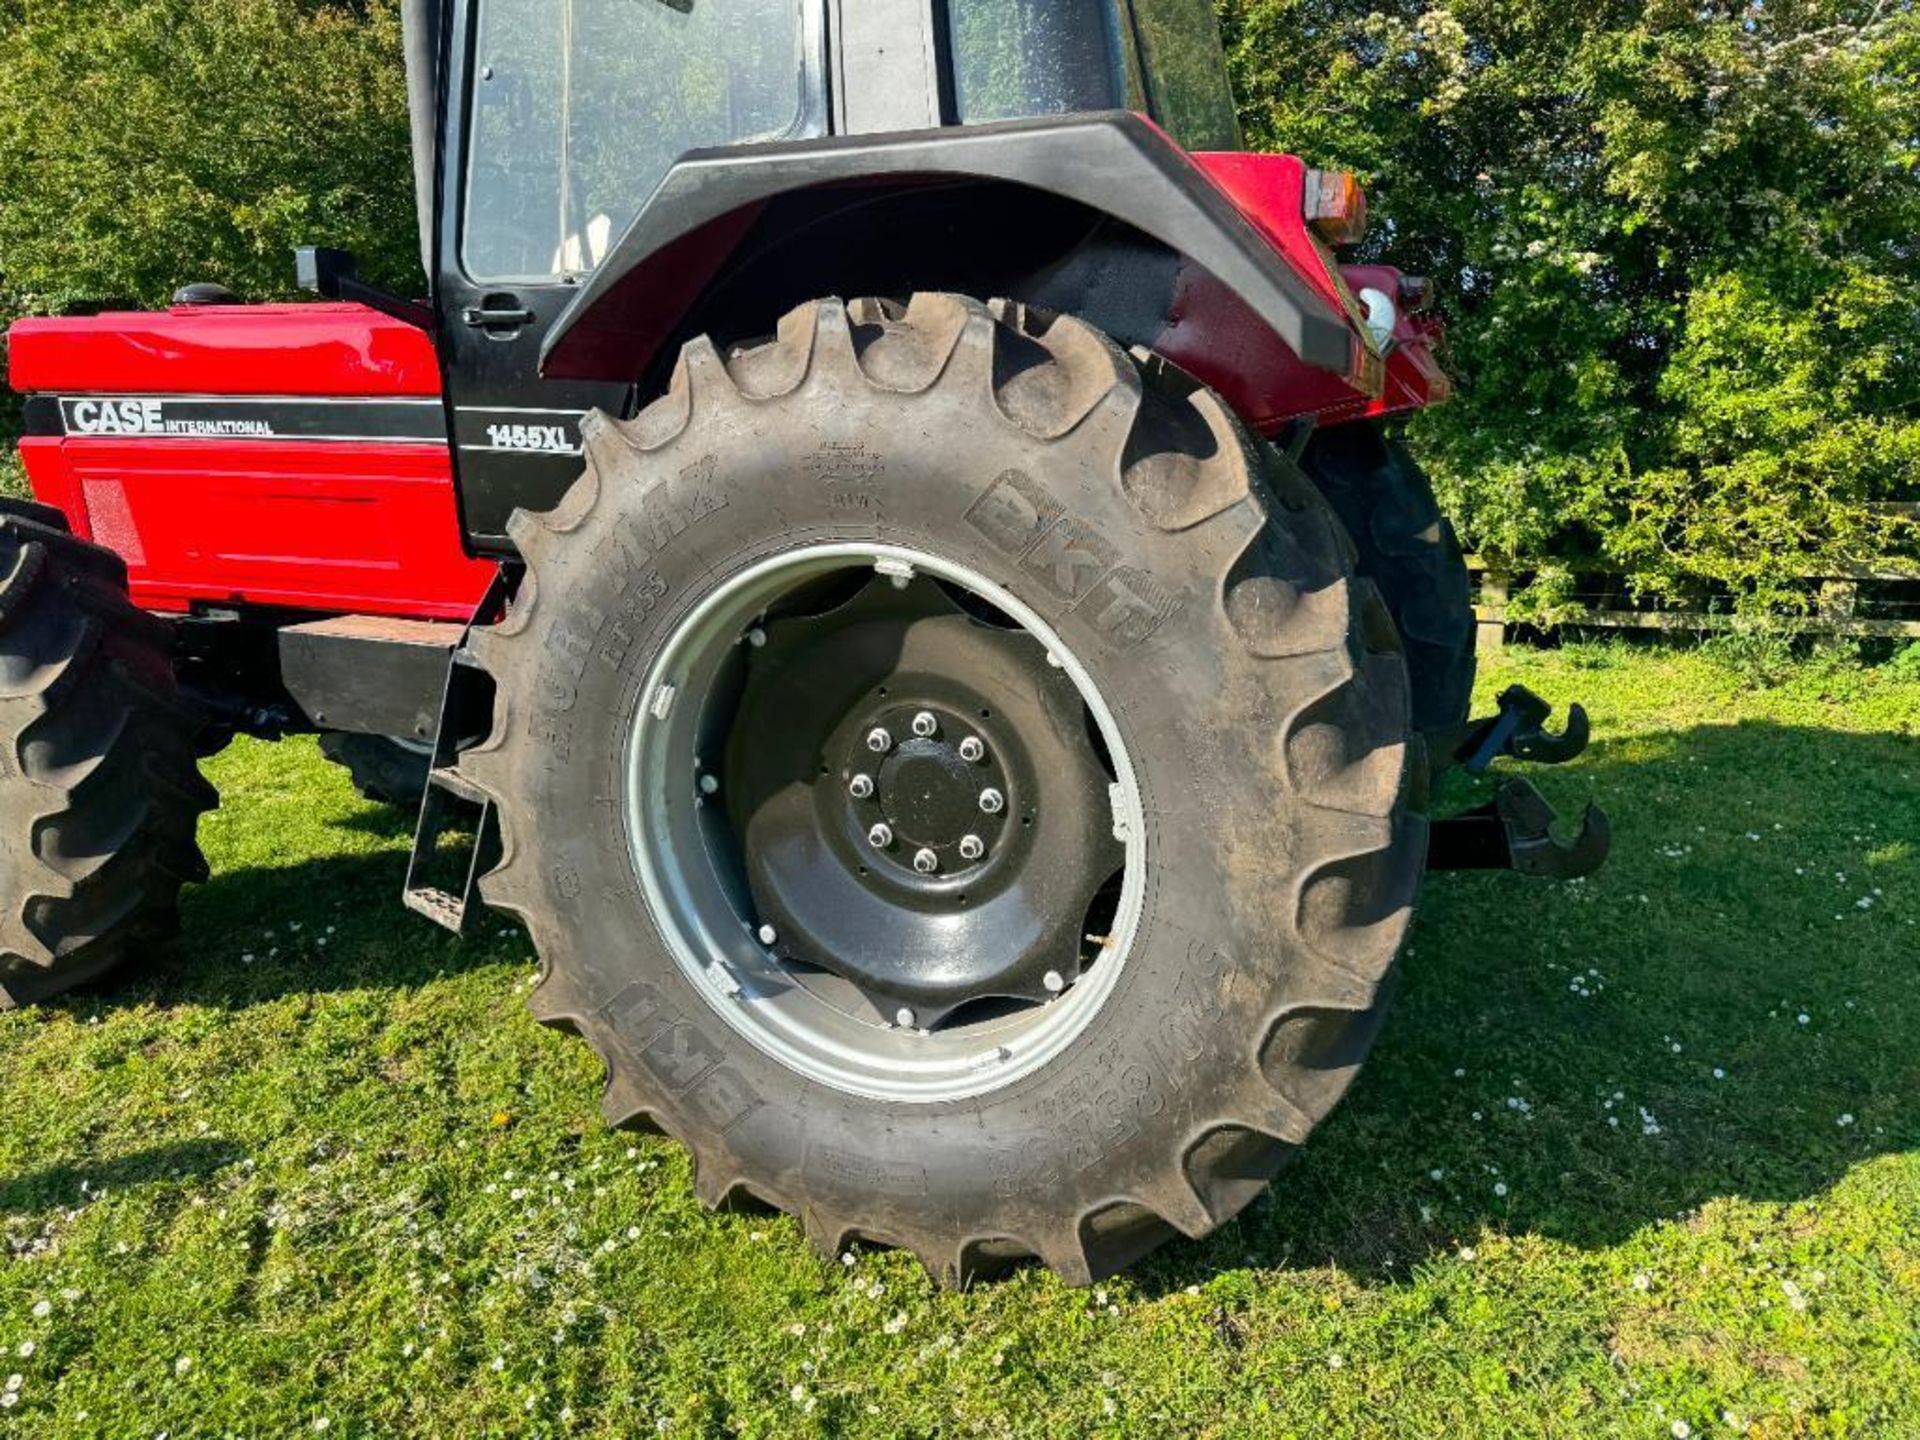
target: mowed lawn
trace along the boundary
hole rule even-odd
[[[360,800],[308,743],[237,745],[210,766],[227,804],[203,828],[215,879],[188,898],[183,935],[102,990],[0,1021],[0,1226],[0,1431],[39,1436],[737,1435],[1920,1435],[1920,685],[1842,666],[1755,692],[1700,655],[1581,649],[1509,655],[1487,668],[1486,694],[1513,680],[1592,706],[1597,743],[1579,764],[1538,777],[1563,807],[1601,797],[1616,819],[1615,859],[1598,878],[1566,888],[1483,874],[1431,880],[1394,1017],[1354,1092],[1269,1196],[1208,1243],[1175,1245],[1129,1277],[1077,1292],[1036,1271],[964,1294],[940,1292],[902,1255],[865,1251],[823,1264],[784,1216],[707,1214],[672,1143],[604,1129],[593,1057],[526,1016],[530,944],[497,921],[463,946],[398,908],[408,824]]]

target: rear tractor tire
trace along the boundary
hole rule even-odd
[[[1033,1256],[1076,1284],[1116,1271],[1173,1235],[1205,1236],[1249,1204],[1344,1092],[1376,1035],[1425,856],[1425,821],[1408,803],[1418,765],[1397,634],[1371,585],[1353,576],[1339,523],[1293,465],[1253,439],[1210,392],[1163,384],[1083,322],[928,293],[910,303],[817,301],[786,316],[775,340],[724,357],[705,339],[685,348],[668,394],[629,423],[588,416],[586,473],[557,510],[512,525],[529,571],[508,617],[470,643],[499,686],[494,733],[460,763],[502,813],[504,858],[482,893],[527,922],[543,961],[534,1014],[586,1037],[606,1063],[606,1118],[665,1130],[691,1148],[706,1203],[754,1199],[795,1214],[823,1253],[859,1239],[906,1248],[951,1284]]]
[[[196,839],[198,818],[218,801],[197,771],[197,721],[178,700],[166,624],[137,610],[128,600],[124,564],[112,554],[69,535],[57,510],[0,500],[0,1009],[32,1004],[99,976],[175,930],[179,890],[208,876]]]

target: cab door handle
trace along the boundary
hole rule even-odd
[[[470,306],[463,309],[462,320],[466,325],[492,334],[498,332],[513,332],[532,324],[537,318],[534,311],[519,305],[509,297],[503,301],[490,298],[478,306]]]

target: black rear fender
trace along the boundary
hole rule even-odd
[[[1365,350],[1348,318],[1300,276],[1178,146],[1142,116],[1116,112],[951,129],[694,152],[680,161],[550,333],[543,348],[541,373],[553,379],[618,380],[659,377],[684,339],[707,332],[723,343],[763,334],[770,317],[821,294],[899,294],[932,289],[1027,299],[1080,314],[1125,343],[1151,344],[1167,323],[1179,270],[1193,264],[1212,274],[1302,362],[1343,379],[1359,375]]]

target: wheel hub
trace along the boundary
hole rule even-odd
[[[1049,1001],[1080,975],[1089,907],[1125,859],[1113,832],[1108,775],[1095,749],[1079,692],[1030,635],[962,608],[941,585],[922,578],[901,589],[882,580],[823,612],[767,620],[764,643],[744,648],[744,677],[727,749],[727,812],[742,842],[747,885],[779,959],[849,984],[872,1013],[889,1023],[930,1027],[972,1001]]]
[[[990,863],[1003,844],[1007,822],[1008,771],[1002,757],[1013,740],[1003,735],[989,743],[979,716],[959,713],[930,700],[924,704],[910,701],[877,709],[853,728],[865,730],[861,744],[842,756],[840,768],[852,775],[845,792],[855,825],[872,836],[877,826],[885,826],[886,842],[874,844],[875,864],[901,870],[888,878],[899,883],[926,882],[971,871]],[[886,750],[875,754],[874,736],[886,736]]]

